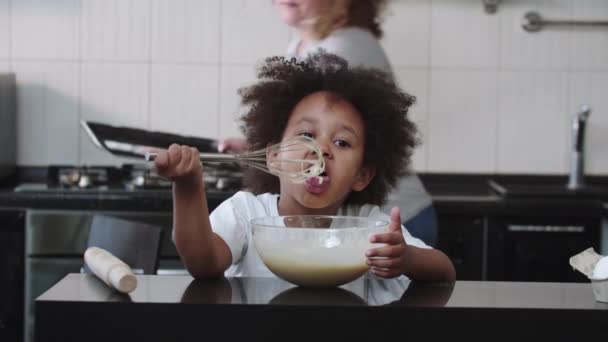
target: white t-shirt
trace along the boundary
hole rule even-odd
[[[357,27],[348,27],[336,30],[324,39],[310,43],[297,55],[296,51],[301,39],[296,38],[288,45],[287,54],[290,57],[302,58],[319,51],[321,49],[342,57],[352,66],[359,66],[379,69],[393,76],[392,68],[384,51],[377,38],[370,31]],[[389,213],[392,207],[400,207],[401,217],[404,222],[410,219],[433,202],[417,175],[413,174],[401,178],[398,182],[396,189],[389,194],[386,204],[381,209]]]
[[[278,195],[266,193],[257,196],[249,192],[241,191],[219,205],[210,215],[210,221],[213,231],[221,237],[227,244],[232,254],[232,264],[225,273],[226,277],[248,276],[253,277],[274,277],[270,270],[264,265],[255,248],[252,238],[252,232],[250,221],[255,218],[270,216],[279,216],[278,209]],[[337,216],[353,216],[368,217],[380,220],[390,221],[390,216],[380,211],[380,207],[373,205],[365,205],[359,206],[352,205],[339,208]],[[413,246],[424,248],[431,248],[423,242],[414,237],[402,226],[403,233],[406,243]]]

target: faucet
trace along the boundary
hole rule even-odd
[[[586,123],[591,113],[591,109],[588,105],[584,105],[573,115],[572,122],[572,144],[571,165],[568,184],[568,189],[575,190],[584,187],[584,144]]]

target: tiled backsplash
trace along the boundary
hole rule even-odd
[[[96,149],[81,132],[77,121],[84,119],[208,137],[226,137],[238,134],[239,105],[236,89],[254,81],[255,68],[264,57],[283,53],[292,34],[279,20],[270,0],[0,0],[0,71],[15,70],[18,80],[18,164],[23,165],[40,165],[64,163],[118,163],[123,162]],[[588,127],[587,173],[608,174],[608,161],[605,152],[608,148],[608,28],[549,28],[534,34],[524,32],[520,27],[523,14],[532,9],[549,18],[608,20],[608,0],[503,0],[496,14],[485,14],[480,0],[392,0],[384,26],[386,33],[383,42],[402,88],[419,98],[411,116],[418,123],[423,143],[414,155],[414,166],[420,172],[566,173],[569,167],[570,117],[580,104],[587,103],[594,109]]]

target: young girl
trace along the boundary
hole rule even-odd
[[[390,4],[385,0],[272,0],[283,23],[290,27],[294,33],[286,52],[287,57],[303,58],[322,49],[329,53],[335,54],[345,59],[351,65],[379,69],[396,79],[386,54],[380,42],[383,35],[382,22]],[[409,231],[429,245],[436,245],[437,237],[437,222],[435,210],[431,198],[420,179],[415,173],[411,172],[398,180],[395,188],[387,195],[387,199],[381,209],[387,212],[394,206],[398,206],[404,223]],[[227,138],[219,144],[219,151],[241,153],[246,146],[245,140],[240,138]]]
[[[388,75],[375,69],[349,68],[346,61],[335,55],[317,53],[301,62],[279,58],[268,59],[260,71],[258,83],[240,91],[242,102],[250,108],[243,118],[243,131],[252,150],[257,150],[295,136],[309,136],[319,144],[325,160],[325,169],[322,182],[312,179],[302,184],[295,184],[284,178],[271,175],[252,169],[245,180],[250,192],[242,191],[224,202],[209,215],[201,173],[202,169],[197,150],[191,147],[174,145],[157,156],[155,163],[159,173],[174,180],[174,237],[177,250],[190,273],[195,277],[238,276],[269,276],[273,275],[260,259],[252,242],[250,220],[257,217],[299,214],[365,216],[390,221],[388,232],[371,237],[371,242],[387,245],[366,251],[367,262],[372,272],[379,277],[392,278],[404,275],[414,280],[451,281],[455,279],[454,267],[447,256],[411,236],[401,224],[399,209],[393,208],[389,217],[378,209],[407,167],[417,141],[415,125],[405,116],[414,98],[401,92]]]

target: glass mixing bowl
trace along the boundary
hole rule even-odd
[[[369,269],[366,263],[365,250],[383,245],[369,243],[369,235],[381,233],[387,231],[388,221],[359,217],[329,216],[307,215],[295,215],[257,218],[251,221],[255,248],[266,266],[277,276],[291,283],[306,287],[329,287],[338,286],[353,281],[365,273]]]

